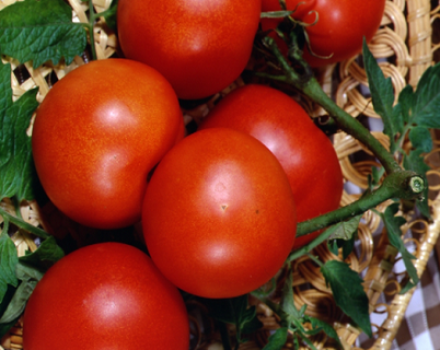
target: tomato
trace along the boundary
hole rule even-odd
[[[244,69],[251,55],[255,35],[258,29],[261,9],[261,0],[236,1],[232,0],[186,0],[174,1],[152,0],[120,0],[118,4],[117,17],[119,43],[125,56],[148,64],[160,71],[171,83],[179,97],[183,99],[196,99],[206,97],[221,91],[237,79]]]
[[[27,303],[24,315],[23,344],[26,350],[45,350],[49,349],[78,350],[114,349],[135,350],[142,349],[161,350],[168,349],[187,350],[189,346],[189,324],[187,311],[179,291],[161,275],[148,256],[136,248],[122,243],[101,243],[81,248],[66,256],[53,265],[38,283]]]
[[[351,58],[362,51],[363,36],[370,42],[380,25],[384,13],[386,0],[286,0],[286,5],[288,10],[298,9],[291,16],[296,19],[308,24],[312,24],[317,20],[317,24],[305,27],[309,37],[312,51],[317,55],[326,59],[312,56],[307,49],[304,49],[304,57],[312,67],[317,67]],[[269,11],[280,10],[279,0],[263,0],[263,11]],[[273,20],[262,20],[263,29],[275,28],[278,22]]]
[[[149,173],[162,157],[183,135],[183,118],[177,97],[169,83],[155,70],[141,63],[124,59],[109,59],[91,62],[72,71],[54,85],[37,110],[32,137],[32,149],[38,176],[49,198],[64,214],[83,225],[105,229],[126,227],[140,220],[142,201]]]
[[[232,128],[249,134],[261,141],[270,149],[280,162],[288,177],[293,194],[296,202],[298,223],[339,208],[343,186],[343,178],[337,155],[330,140],[314,123],[302,107],[285,93],[267,86],[249,84],[235,90],[224,98],[212,110],[199,126],[200,130],[211,128],[222,127]],[[305,236],[297,237],[294,248],[299,248],[317,236],[319,232]]]
[[[154,172],[145,195],[142,218],[144,237],[153,261],[162,273],[179,288],[192,294],[208,298],[227,298],[245,294],[263,285],[281,268],[293,245],[296,232],[295,204],[286,175],[276,158],[262,143],[246,134],[231,129],[214,128],[208,130],[198,131],[188,136],[167,153]]]

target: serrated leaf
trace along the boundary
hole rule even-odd
[[[385,78],[385,77],[376,60],[371,53],[364,38],[363,45],[363,58],[368,80],[369,88],[371,92],[372,102],[375,112],[380,115],[384,124],[384,133],[389,136],[391,145],[390,146],[391,150],[394,151],[394,136],[400,131],[394,120],[395,114],[393,113],[394,95],[393,84],[392,86],[391,78]]]
[[[0,183],[0,200],[6,197],[11,197],[15,196],[20,201],[24,199],[31,200],[34,198],[33,185],[36,178],[32,157],[31,148],[31,139],[26,133],[32,115],[38,104],[36,99],[37,89],[29,90],[13,103],[11,94],[10,77],[11,73],[9,64],[4,65],[0,63],[0,80],[5,83],[1,85],[0,96],[4,94],[9,96],[12,99],[3,101],[2,100],[0,114],[0,177],[2,180]]]
[[[18,283],[15,272],[18,262],[18,258],[16,249],[15,245],[7,234],[8,233],[2,233],[0,236],[0,303],[1,303],[7,291],[9,285],[16,287]]]
[[[328,336],[337,341],[337,342],[341,347],[342,348],[339,337],[335,329],[330,325],[324,321],[314,317],[307,317],[308,321],[311,323],[313,328],[322,330]]]
[[[330,235],[329,239],[340,239],[345,240],[347,241],[352,239],[353,235],[357,232],[360,220],[362,216],[363,215],[359,215],[354,217],[347,221],[341,222],[338,223],[332,226],[334,232]]]
[[[104,16],[106,23],[110,29],[111,28],[115,33],[117,30],[117,12],[118,0],[113,0],[108,10],[104,12]]]
[[[417,98],[412,86],[408,85],[403,88],[399,94],[398,98],[398,102],[394,108],[394,114],[399,118],[401,118],[402,126],[408,123],[412,117],[412,106],[415,105]]]
[[[346,315],[350,317],[369,337],[372,337],[372,332],[369,314],[369,300],[362,286],[363,281],[357,273],[351,269],[348,264],[335,260],[328,260],[321,269],[321,271],[326,281],[327,285],[330,285],[336,303]]]
[[[411,129],[409,133],[409,138],[414,148],[419,150],[424,153],[427,153],[431,151],[433,147],[433,143],[430,131],[425,127],[419,126],[418,126],[411,128]]]
[[[418,83],[414,96],[410,99],[406,101],[407,106],[406,107],[409,112],[409,122],[417,124],[419,126],[429,128],[440,128],[440,63],[425,70]]]
[[[394,215],[398,212],[399,207],[399,203],[394,203],[387,207],[382,216],[387,231],[387,235],[392,246],[394,246],[400,253],[409,276],[413,283],[417,284],[419,280],[417,273],[417,271],[412,262],[413,259],[416,259],[414,255],[413,255],[407,250],[401,237],[402,233],[401,226],[407,222],[403,217],[397,216]]]
[[[262,350],[281,350],[286,342],[287,340],[288,332],[288,328],[284,327],[277,329],[274,333],[270,335],[268,339],[268,343],[266,344]]]
[[[0,319],[0,324],[9,324],[13,322],[19,318],[23,312],[25,308],[27,302],[34,289],[38,282],[34,280],[26,280],[21,282],[16,291],[12,299],[9,303],[8,306],[3,314]]]
[[[23,281],[27,281],[31,280],[38,281],[43,277],[44,273],[40,268],[33,266],[27,264],[20,261],[19,262],[16,267],[16,275],[19,280]]]
[[[18,258],[21,263],[25,263],[29,265],[37,267],[41,269],[46,270],[56,262],[61,259],[64,255],[64,251],[58,246],[54,237],[50,235],[50,237],[44,240],[35,252]]]
[[[409,155],[404,155],[403,166],[406,170],[411,170],[418,174],[423,178],[425,185],[422,198],[416,201],[416,205],[421,214],[427,218],[431,218],[430,209],[428,203],[429,190],[427,178],[426,174],[430,167],[426,163],[421,155],[423,153],[421,149],[417,149],[410,152]]]
[[[74,57],[81,54],[85,49],[87,42],[86,30],[82,24],[72,22],[72,9],[64,0],[25,0],[9,5],[0,11],[0,53],[15,58],[22,63],[32,61],[35,68],[50,60],[56,65],[64,57],[67,64],[71,63]]]
[[[292,322],[292,318],[293,319],[301,318],[302,316],[294,304],[293,293],[293,279],[292,272],[293,271],[289,270],[288,275],[285,281],[283,286],[280,304],[281,310],[286,314],[288,322]],[[283,315],[279,315],[283,318]]]

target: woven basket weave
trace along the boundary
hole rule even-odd
[[[440,12],[440,7],[432,8],[429,0],[388,0],[381,27],[369,45],[374,56],[380,60],[385,76],[390,76],[397,95],[408,83],[415,86],[421,75],[434,61],[437,47],[432,40],[437,17]],[[369,298],[371,312],[386,315],[382,324],[373,325],[374,339],[370,349],[383,350],[389,349],[398,330],[413,292],[398,294],[403,273],[396,272],[393,268],[396,261],[397,251],[389,245],[378,215],[368,210],[359,227],[358,251],[347,258],[352,268],[362,274],[364,281],[364,288]],[[318,268],[307,258],[302,258],[294,263],[294,297],[297,307],[307,303],[308,314],[332,323],[339,335],[345,349],[363,350],[355,345],[360,334],[359,330],[342,317]],[[325,91],[335,97],[336,103],[354,117],[373,120],[378,118],[369,100],[362,92],[367,83],[366,73],[354,58],[328,68],[321,73],[322,85]],[[440,186],[435,184],[440,183],[440,142],[436,140],[434,149],[426,158],[432,169],[428,174],[430,185],[430,200],[434,221],[429,223],[419,219],[411,212],[405,213],[408,223],[402,232],[409,245],[415,247],[413,253],[417,258],[414,262],[419,275],[423,273],[429,256],[440,232]],[[10,62],[13,70],[12,79],[13,94],[15,99],[31,88],[39,86],[38,100],[42,101],[54,81],[61,79],[70,71],[88,62],[88,57],[75,57],[73,64],[68,66],[61,64],[55,66],[46,64],[36,70],[28,63],[21,65],[13,59],[3,58],[1,60]],[[21,208],[22,214],[31,224],[40,226],[60,238],[71,234],[80,245],[96,232],[79,226],[62,215],[50,204],[40,209],[36,203],[24,203]],[[375,163],[371,160],[352,161],[366,157],[352,157],[361,153],[369,154],[365,147],[352,137],[341,132],[334,136],[334,146],[338,155],[346,182],[365,190],[367,186],[367,176]],[[240,346],[239,350],[255,350],[263,348],[271,331],[280,327],[277,317],[266,305],[257,303],[258,315],[265,327],[255,335],[253,340]],[[102,21],[95,25],[95,42],[98,59],[106,59],[117,53],[117,40],[115,34],[110,32]],[[196,349],[221,349],[218,334],[205,324],[200,326],[198,321],[193,321],[193,332],[197,342]],[[217,99],[244,82],[240,80],[207,103],[184,111],[186,121],[198,121],[205,116]],[[1,345],[6,349],[22,349],[22,324],[18,323],[2,341]],[[21,256],[27,250],[35,251],[36,247],[32,237],[20,231],[12,237]],[[78,0],[68,0],[73,9],[74,21],[87,22],[88,5]],[[333,349],[335,344],[322,337],[313,340],[317,349]],[[314,251],[323,260],[338,259],[323,245]],[[110,7],[110,0],[94,0],[95,8],[98,13]],[[360,195],[344,192],[340,205],[346,205],[357,199]],[[380,131],[371,131],[386,147],[389,140]],[[324,113],[318,106],[310,106],[310,113],[314,118]],[[0,205],[13,213],[13,205],[5,199]],[[1,0],[0,9],[16,1],[14,0]],[[378,303],[380,295],[386,295],[387,303]],[[383,211],[387,202],[377,208]],[[288,343],[284,349],[289,349],[293,345]]]

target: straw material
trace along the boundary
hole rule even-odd
[[[407,83],[415,86],[421,75],[432,63],[437,45],[432,44],[432,29],[440,12],[440,8],[431,9],[430,0],[388,0],[382,24],[369,46],[371,51],[379,61],[385,75],[390,76],[397,96]],[[362,274],[371,312],[387,315],[383,324],[373,326],[375,341],[370,350],[389,350],[396,335],[408,304],[412,296],[412,291],[402,295],[397,294],[403,274],[394,272],[397,252],[388,242],[380,217],[372,211],[367,211],[358,230],[359,237],[357,251],[349,256],[348,261],[353,269]],[[301,258],[294,262],[293,286],[295,303],[298,308],[306,303],[309,314],[333,324],[345,349],[362,350],[354,345],[361,333],[341,313],[334,303],[333,297],[317,267],[307,258]],[[365,97],[367,89],[367,77],[356,57],[336,65],[332,65],[321,73],[321,82],[325,91],[335,97],[338,104],[354,117],[377,119],[369,98]],[[440,167],[440,143],[436,141],[434,150],[426,157],[433,170],[429,171],[430,189],[430,200],[434,221],[430,223],[420,220],[411,213],[403,213],[409,222],[401,232],[407,243],[415,246],[414,254],[417,258],[414,262],[419,276],[423,273],[428,259],[440,232],[440,199],[439,193]],[[1,60],[10,62],[13,70],[12,79],[14,100],[30,89],[39,86],[38,100],[42,101],[54,81],[61,79],[72,70],[88,61],[88,56],[75,58],[69,67],[62,63],[56,66],[46,64],[35,70],[27,63],[21,65],[13,59],[5,58]],[[334,146],[339,158],[345,180],[362,189],[367,188],[367,176],[376,163],[364,146],[352,137],[341,132],[334,136]],[[23,217],[32,224],[41,226],[58,237],[70,235],[79,242],[84,242],[84,238],[93,234],[93,230],[87,231],[62,215],[51,204],[41,209],[34,203],[24,203],[21,209]],[[220,337],[203,306],[195,303],[187,305],[198,317],[191,316],[191,331],[197,342],[196,349],[218,350],[222,348]],[[280,327],[278,318],[267,306],[255,300],[250,301],[256,305],[259,317],[264,326],[251,341],[241,345],[239,350],[257,350],[263,348],[271,331]],[[117,52],[117,42],[115,34],[110,32],[101,18],[94,28],[97,55],[99,59],[109,58]],[[184,111],[186,123],[201,121],[219,98],[244,82],[239,80],[207,103]],[[22,323],[18,323],[0,343],[6,349],[22,349]],[[24,255],[25,250],[35,251],[36,247],[32,237],[20,231],[12,236],[20,255]],[[86,22],[87,5],[79,0],[69,0],[75,21]],[[317,349],[335,349],[335,345],[330,339],[320,336],[312,339]],[[332,254],[324,244],[314,251],[323,261],[342,258]],[[346,205],[357,199],[360,195],[344,192],[340,205]],[[104,10],[110,5],[110,0],[94,0],[96,12]],[[324,115],[324,111],[318,106],[308,105],[308,109],[313,117]],[[387,148],[390,140],[380,132],[373,131],[373,135]],[[379,296],[384,293],[393,299],[389,304],[378,304]],[[12,204],[5,199],[0,205],[13,213]],[[0,9],[16,1],[14,0],[1,0]],[[285,280],[284,271],[280,271],[278,278],[280,284]],[[283,349],[292,349],[291,337]],[[388,203],[384,203],[376,209],[383,211]],[[410,230],[413,237],[408,239]],[[353,157],[362,153],[363,157]]]

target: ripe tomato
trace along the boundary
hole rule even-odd
[[[106,229],[128,226],[140,220],[142,200],[149,172],[183,134],[183,118],[177,98],[170,84],[155,70],[141,63],[124,59],[109,59],[89,63],[70,72],[53,86],[38,109],[33,129],[32,146],[37,173],[48,196],[59,209],[72,219],[87,226]]]
[[[176,286],[192,294],[209,298],[226,298],[246,294],[267,282],[281,268],[293,245],[296,231],[295,204],[286,175],[276,158],[262,143],[246,134],[231,129],[214,128],[208,130],[198,131],[185,138],[164,157],[154,172],[145,195],[142,218],[145,241],[153,261],[162,273]]]
[[[312,51],[319,56],[325,57],[332,56],[325,59],[315,57],[310,54],[307,49],[304,49],[304,57],[312,67],[316,67],[349,59],[362,51],[363,36],[369,42],[379,28],[384,12],[386,0],[286,0],[286,5],[288,10],[298,9],[291,17],[311,25],[317,20],[317,24],[305,27],[309,37]],[[281,10],[279,0],[263,0],[263,11]],[[262,20],[263,30],[277,27],[277,20]]]
[[[228,95],[213,109],[199,126],[200,130],[216,127],[228,127],[248,133],[262,142],[271,150],[280,162],[287,174],[296,203],[298,223],[339,208],[343,186],[343,178],[338,158],[331,142],[327,137],[314,123],[302,107],[290,97],[282,92],[267,86],[259,85],[247,85],[234,91]],[[293,248],[299,248],[317,236],[318,233],[297,237]]]
[[[259,23],[261,8],[261,0],[236,1],[232,0],[186,0],[174,1],[152,0],[120,0],[118,4],[117,18],[119,43],[125,56],[148,64],[160,71],[171,83],[180,99],[197,99],[212,95],[227,87],[242,73],[250,57],[254,39]]]
[[[189,346],[189,325],[186,307],[178,290],[167,280],[160,273],[146,254],[131,246],[119,243],[101,243],[82,248],[66,256],[49,269],[37,285],[27,304],[24,315],[23,345],[26,350],[45,350],[49,349],[78,350],[114,349],[135,350],[142,349],[161,350],[168,349],[187,350]]]

